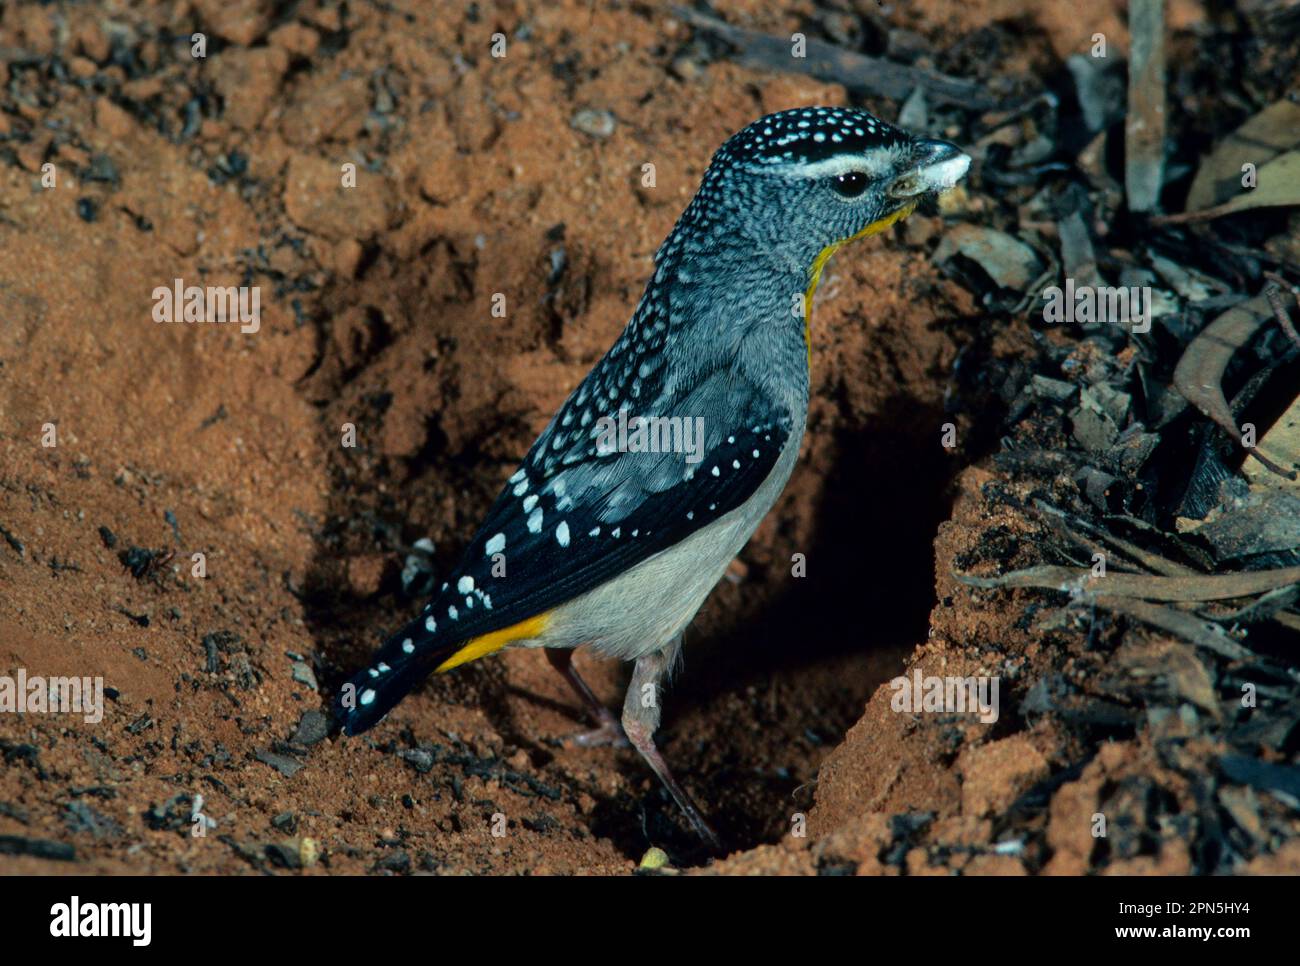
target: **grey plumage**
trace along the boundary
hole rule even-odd
[[[677,654],[682,631],[779,495],[793,470],[805,426],[809,386],[804,297],[811,294],[824,259],[841,243],[909,212],[921,195],[950,186],[963,175],[970,160],[949,144],[912,137],[858,110],[811,108],[771,115],[750,125],[719,148],[689,206],[656,254],[654,272],[626,329],[555,415],[491,509],[455,572],[417,619],[392,636],[339,702],[343,728],[353,734],[373,724],[426,674],[504,645],[551,648],[552,660],[589,705],[595,701],[561,652],[584,645],[605,656],[637,660],[632,688],[654,690]],[[600,433],[620,414],[682,421],[704,427],[698,463],[679,452],[651,452],[605,447]],[[651,740],[660,712],[657,698],[649,704],[629,691],[622,727],[702,833],[714,837],[703,817],[673,780]],[[609,738],[614,729],[607,710],[592,707]]]

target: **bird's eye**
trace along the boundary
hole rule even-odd
[[[854,198],[859,196],[865,191],[867,184],[867,176],[862,172],[852,171],[835,176],[832,180],[833,190],[843,198]]]

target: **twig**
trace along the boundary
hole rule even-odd
[[[1153,216],[1150,223],[1154,226],[1192,224],[1204,221],[1212,220],[1237,210],[1231,203],[1225,203],[1201,210]]]
[[[1264,293],[1280,326],[1294,345],[1300,348],[1300,335],[1292,323],[1286,308],[1282,300],[1282,292],[1286,286],[1285,280],[1275,274],[1266,272],[1265,277],[1269,279],[1270,284],[1265,287]]]
[[[1128,85],[1128,109],[1125,127],[1125,149],[1126,155],[1125,186],[1129,210],[1135,212],[1151,212],[1157,208],[1164,175],[1165,126],[1164,0],[1131,0],[1129,11],[1131,46]]]
[[[1103,596],[1098,598],[1095,603],[1100,608],[1132,618],[1182,637],[1219,655],[1230,660],[1248,660],[1254,657],[1253,652],[1228,637],[1217,625],[1184,612],[1142,601]]]
[[[812,38],[805,40],[804,57],[791,57],[791,43],[786,39],[736,27],[686,7],[674,7],[674,15],[695,27],[712,33],[737,49],[741,61],[754,66],[802,73],[842,84],[849,88],[901,101],[921,86],[931,100],[982,110],[995,106],[996,102],[986,94],[981,84],[918,68],[860,54]]]
[[[1278,587],[1300,582],[1300,566],[1287,568],[1216,575],[1188,575],[1171,577],[1109,572],[1100,577],[1094,577],[1091,570],[1054,566],[1037,566],[996,577],[984,578],[953,572],[961,583],[983,588],[1030,587],[1073,593],[1093,593],[1116,597],[1139,598],[1175,602],[1196,602],[1237,598],[1268,592]]]
[[[1056,530],[1064,536],[1082,543],[1082,539],[1074,530],[1082,530],[1096,535],[1099,539],[1153,572],[1169,576],[1190,576],[1198,573],[1194,569],[1173,561],[1121,538],[1100,527],[1095,526],[1087,520],[1067,513],[1039,498],[1034,501],[1034,506]]]
[[[1288,585],[1268,592],[1245,606],[1221,615],[1207,614],[1206,616],[1219,623],[1251,623],[1270,619],[1278,612],[1290,606],[1300,597],[1300,585]]]

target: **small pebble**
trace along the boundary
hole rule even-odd
[[[639,863],[639,868],[652,870],[662,868],[668,865],[669,859],[666,853],[661,849],[657,847],[651,847],[645,853]]]
[[[600,139],[609,137],[614,131],[616,123],[614,115],[606,110],[582,109],[575,113],[571,120],[571,124],[575,129],[592,137]]]

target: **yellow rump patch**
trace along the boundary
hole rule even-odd
[[[810,281],[805,293],[804,305],[805,325],[805,340],[807,348],[809,365],[811,364],[811,323],[813,298],[825,265],[838,249],[851,242],[880,233],[898,221],[912,213],[917,205],[913,202],[884,218],[870,224],[849,238],[833,243],[822,250],[813,261],[810,271]]]
[[[469,640],[458,650],[435,669],[435,673],[441,673],[500,650],[512,642],[537,637],[543,632],[549,622],[549,612],[525,620],[517,624]]]

